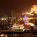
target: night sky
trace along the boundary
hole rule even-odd
[[[11,10],[15,10],[20,13],[22,12],[29,11],[30,11],[30,8],[35,4],[37,4],[37,0],[0,0],[0,16],[5,16],[6,15],[10,16],[11,14]]]

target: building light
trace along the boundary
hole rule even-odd
[[[1,20],[6,20],[6,18],[1,18]]]

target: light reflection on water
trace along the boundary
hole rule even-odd
[[[2,36],[0,36],[0,37],[37,37],[37,35],[32,35],[31,32],[28,36],[28,32],[27,34],[9,34],[6,36],[5,35],[6,34],[1,34]],[[3,36],[3,35],[4,35],[4,36]]]
[[[13,34],[13,36],[17,36],[17,34]]]
[[[7,35],[5,34],[0,34],[0,37],[7,37]]]

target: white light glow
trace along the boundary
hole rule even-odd
[[[6,18],[2,18],[1,20],[6,20]]]
[[[34,24],[32,23],[27,23],[27,25],[34,26]]]

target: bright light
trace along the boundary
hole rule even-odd
[[[5,35],[3,34],[1,34],[1,37]]]
[[[1,20],[6,20],[6,18],[2,18]]]
[[[33,10],[36,14],[37,9],[37,5],[33,5],[32,9],[31,7],[31,12],[33,12]]]
[[[3,20],[4,20],[4,18],[0,19]]]
[[[34,24],[32,23],[27,23],[27,25],[34,26]]]
[[[28,13],[25,14],[27,15],[34,15],[30,13],[32,13],[32,12]]]
[[[25,31],[25,29],[22,30]]]
[[[25,14],[29,14],[31,13],[27,13]]]
[[[31,19],[33,19],[33,17],[29,18],[26,18],[30,20]]]
[[[20,26],[19,24],[20,29],[23,29],[24,27],[22,23]]]
[[[29,14],[32,15],[34,14]]]

